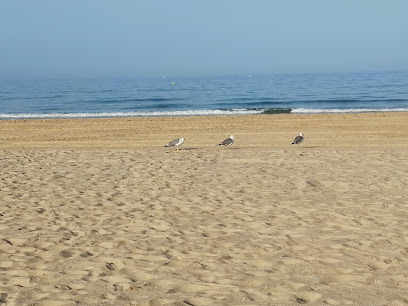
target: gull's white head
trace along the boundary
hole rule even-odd
[[[236,140],[235,139],[233,135],[230,135],[230,137],[232,140]]]
[[[185,138],[180,138],[178,144],[179,145],[183,144],[185,142]]]
[[[300,136],[304,137],[304,136],[303,132],[300,132]]]

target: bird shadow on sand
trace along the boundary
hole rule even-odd
[[[319,148],[322,146],[299,146],[297,147],[300,151],[300,149],[310,149]],[[296,147],[295,148],[296,150]]]
[[[225,150],[239,150],[243,148],[240,147],[228,147],[230,148],[227,147],[222,149]]]
[[[301,148],[309,149],[320,148],[320,146],[304,146]]]
[[[196,148],[195,147],[191,148],[180,148],[179,151],[188,151],[193,150],[197,150],[200,148]]]

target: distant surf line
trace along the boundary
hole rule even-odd
[[[103,118],[126,117],[158,117],[181,116],[205,116],[228,115],[237,115],[276,114],[324,114],[347,113],[368,113],[391,112],[408,112],[408,108],[356,108],[334,109],[300,108],[249,108],[247,109],[201,110],[185,110],[163,111],[127,112],[101,112],[61,113],[0,113],[0,120],[25,119],[69,119],[92,118]]]

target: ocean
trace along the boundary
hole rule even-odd
[[[70,118],[117,117],[209,115],[276,114],[285,113],[298,114],[370,112],[391,112],[408,111],[408,71],[396,72],[332,73],[310,74],[260,75],[201,77],[180,77],[160,76],[156,78],[102,79],[77,79],[0,81],[0,119]]]

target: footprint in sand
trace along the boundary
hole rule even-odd
[[[305,291],[297,293],[296,292],[295,297],[296,301],[300,304],[312,303],[318,300],[321,296],[321,294],[314,292]]]

